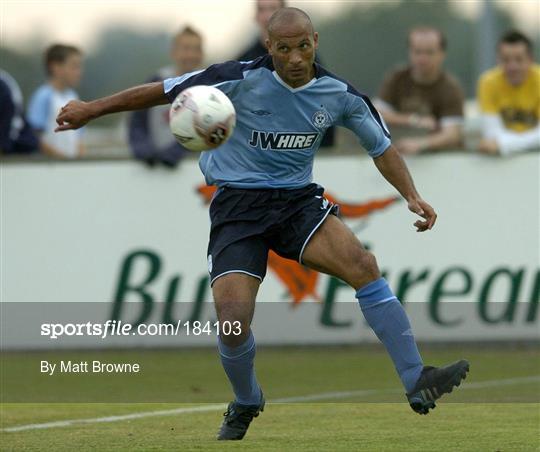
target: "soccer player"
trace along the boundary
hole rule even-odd
[[[337,207],[323,198],[323,188],[311,182],[314,153],[325,128],[333,124],[345,126],[354,131],[382,174],[405,198],[411,211],[421,216],[414,224],[418,231],[428,231],[435,225],[436,215],[432,207],[420,197],[401,157],[391,144],[389,135],[371,101],[350,85],[313,62],[318,39],[308,15],[297,8],[283,8],[275,13],[269,23],[268,55],[249,62],[231,61],[163,82],[138,86],[92,102],[73,101],[67,104],[57,118],[58,131],[77,128],[94,118],[110,113],[141,108],[172,101],[185,88],[200,84],[216,86],[230,97],[237,109],[237,127],[231,139],[216,151],[201,154],[200,165],[208,183],[220,187],[210,207],[211,228],[208,252],[208,260],[215,305],[219,321],[241,322],[242,335],[219,335],[218,346],[223,366],[235,392],[235,400],[229,404],[218,438],[224,440],[243,439],[251,420],[263,410],[265,401],[254,372],[255,340],[250,328],[258,289],[265,275],[269,249],[312,268],[340,278],[354,288],[363,314],[388,351],[406,391],[406,395],[413,410],[424,415],[435,406],[435,400],[459,385],[470,365],[463,360],[441,368],[424,366],[416,345],[407,315],[385,280],[381,276],[374,256],[364,248],[355,236],[336,216]]]
[[[265,42],[268,38],[268,24],[273,14],[278,10],[287,6],[286,0],[257,0],[254,2],[255,10],[255,20],[259,29],[259,33],[252,45],[235,59],[239,61],[249,61],[268,54],[268,49]],[[328,148],[335,146],[336,136],[336,132],[335,127],[328,127],[319,144],[319,148]],[[315,54],[315,62],[322,65],[319,55]]]

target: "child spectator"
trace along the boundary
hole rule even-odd
[[[46,155],[59,158],[75,158],[84,154],[84,147],[81,137],[81,132],[75,131],[60,134],[53,132],[57,125],[55,119],[63,105],[71,100],[78,99],[78,95],[73,89],[78,86],[82,73],[82,55],[80,50],[73,46],[60,44],[56,44],[49,47],[45,53],[45,66],[48,77],[47,82],[40,86],[33,94],[30,101],[28,111],[28,119],[32,128],[38,133],[40,149]]]

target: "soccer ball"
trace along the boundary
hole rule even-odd
[[[234,107],[230,100],[222,91],[210,86],[194,86],[184,90],[176,97],[171,106],[169,114],[169,124],[172,133],[180,144],[191,151],[201,151],[214,149],[226,142],[232,134],[236,123],[236,115]]]

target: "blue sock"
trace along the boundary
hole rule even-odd
[[[254,337],[251,330],[249,336],[244,343],[237,347],[229,347],[222,342],[221,337],[218,337],[218,349],[223,367],[231,383],[238,404],[245,405],[259,405],[261,401],[261,390],[256,380],[254,369],[254,361],[256,350]]]
[[[409,320],[400,302],[395,296],[384,278],[380,278],[359,289],[356,293],[361,309],[368,323],[386,348],[392,359],[398,374],[407,393],[413,389],[423,369],[423,363],[416,345]]]

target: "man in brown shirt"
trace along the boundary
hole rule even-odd
[[[455,78],[443,70],[442,65],[445,58],[446,42],[444,35],[439,30],[429,27],[418,27],[411,30],[408,37],[409,49],[409,66],[395,71],[386,76],[375,103],[393,134],[407,137],[396,140],[395,144],[399,151],[405,154],[416,154],[421,152],[456,148],[462,145],[463,95],[461,87]]]

